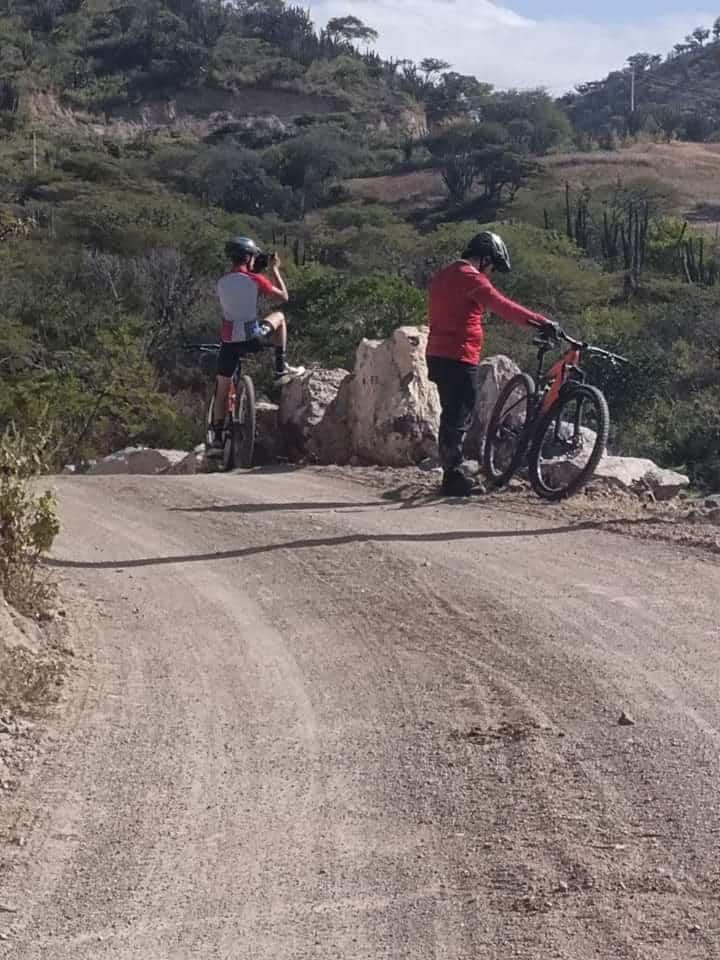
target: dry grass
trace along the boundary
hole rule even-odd
[[[446,196],[440,173],[433,170],[421,170],[403,174],[366,178],[359,178],[347,181],[346,185],[354,197],[375,202],[397,205],[408,203],[416,206],[420,203],[430,203]]]
[[[720,218],[720,144],[670,143],[655,143],[649,142],[625,150],[610,152],[561,154],[545,159],[544,166],[559,188],[567,180],[575,190],[585,185],[595,189],[610,185],[619,178],[626,182],[639,181],[657,181],[659,187],[669,195],[674,213],[697,223],[715,227]]]
[[[25,710],[51,698],[66,669],[66,652],[62,638],[64,632],[61,619],[41,624],[31,618],[24,616],[8,604],[0,592],[0,711],[15,710]]]
[[[658,190],[666,195],[669,211],[702,227],[714,230],[720,225],[720,144],[670,143],[647,142],[614,152],[564,153],[545,158],[543,162],[547,175],[520,193],[512,214],[523,219],[526,215],[533,223],[541,213],[543,204],[550,208],[561,202],[565,181],[569,182],[575,191],[587,185],[592,189],[610,188],[620,178],[626,183],[656,183]],[[395,206],[400,212],[433,205],[446,197],[440,174],[432,169],[403,174],[351,180],[346,184],[354,197]]]

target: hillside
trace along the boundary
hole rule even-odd
[[[633,134],[644,128],[648,132],[660,132],[670,138],[678,133],[690,140],[705,141],[720,132],[720,21],[712,30],[701,27],[676,46],[668,56],[639,53],[629,57],[626,69],[613,72],[603,80],[583,85],[562,101],[577,131],[601,136]]]
[[[541,202],[548,207],[556,206],[567,182],[577,192],[587,187],[601,195],[610,193],[619,181],[653,191],[661,200],[664,211],[712,234],[720,221],[720,145],[691,143],[675,141],[671,143],[659,142],[641,142],[616,151],[568,152],[549,157],[544,162],[546,176],[532,192],[532,203],[536,208]]]
[[[668,213],[707,227],[714,227],[720,220],[720,145],[676,142],[642,142],[619,150],[586,152],[564,151],[547,156],[542,163],[543,173],[519,193],[513,208],[515,215],[554,208],[563,198],[565,184],[569,182],[574,191],[587,186],[594,190],[608,191],[620,180],[624,182],[649,185],[665,198]],[[407,173],[356,179],[348,183],[353,195],[368,200],[408,208],[440,202],[445,194],[441,171],[424,169]]]
[[[292,351],[302,361],[349,366],[360,338],[385,336],[396,324],[425,320],[425,286],[434,268],[458,253],[479,224],[503,223],[517,269],[502,283],[509,293],[633,358],[632,374],[621,380],[602,368],[591,372],[612,401],[615,447],[689,469],[698,484],[720,487],[720,373],[714,360],[720,317],[713,233],[705,243],[699,226],[715,223],[715,147],[667,142],[648,133],[624,150],[572,150],[582,133],[544,91],[498,91],[429,57],[416,64],[386,62],[368,50],[375,31],[352,16],[338,18],[319,32],[304,11],[273,1],[216,7],[200,0],[149,0],[140,5],[96,0],[91,4],[62,3],[42,10],[20,1],[0,15],[3,57],[0,78],[0,428],[12,421],[41,426],[53,436],[55,463],[92,457],[131,442],[183,447],[199,440],[207,379],[187,344],[217,336],[216,278],[224,268],[222,247],[229,233],[248,232],[281,252],[290,280]],[[528,343],[521,333],[490,322],[487,347],[530,361]],[[620,248],[622,230],[645,219],[642,241],[630,256]],[[267,370],[257,366],[258,384],[268,388]]]

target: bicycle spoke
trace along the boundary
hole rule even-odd
[[[531,381],[521,376],[510,382],[501,396],[493,413],[486,442],[485,460],[486,470],[490,478],[499,483],[506,482],[516,468],[520,465],[533,386]]]

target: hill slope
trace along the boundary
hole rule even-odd
[[[692,140],[704,140],[720,130],[720,39],[707,44],[678,44],[668,58],[639,54],[629,58],[627,69],[613,72],[604,80],[583,85],[561,101],[577,129],[595,134],[611,131],[621,134],[628,130],[633,132],[644,124],[663,130],[670,136],[678,132]],[[634,72],[635,115],[631,113]]]

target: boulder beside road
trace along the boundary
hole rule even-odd
[[[678,472],[660,467],[648,459],[612,456],[606,456],[600,461],[592,483],[599,482],[637,493],[650,492],[656,500],[661,501],[672,499],[689,486],[689,478]]]
[[[191,455],[186,451],[156,449],[145,447],[129,447],[106,456],[90,467],[87,474],[94,475],[130,474],[139,475],[155,475],[172,472],[183,472],[176,469]]]

